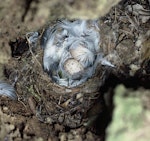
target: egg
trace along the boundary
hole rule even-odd
[[[83,67],[77,60],[73,59],[69,59],[65,61],[64,66],[65,71],[69,73],[70,75],[74,75],[83,71],[84,71],[84,68]]]
[[[73,58],[80,62],[84,68],[86,68],[90,66],[94,63],[95,57],[93,53],[85,47],[81,45],[77,46],[76,48],[70,49],[70,52]]]

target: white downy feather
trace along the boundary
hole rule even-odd
[[[17,96],[15,90],[13,86],[5,82],[0,81],[0,95],[2,96],[6,96],[14,100],[18,99],[17,98]]]

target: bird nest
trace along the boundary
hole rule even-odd
[[[77,127],[83,124],[83,122],[86,117],[86,113],[91,107],[99,96],[100,95],[99,91],[100,87],[103,83],[106,77],[106,71],[102,66],[98,66],[97,72],[94,76],[84,83],[74,88],[70,88],[59,85],[55,83],[48,77],[47,73],[44,73],[42,68],[41,61],[41,57],[42,51],[38,51],[35,53],[28,53],[20,58],[13,58],[5,68],[5,74],[11,82],[15,82],[15,86],[18,96],[19,101],[21,101],[25,104],[29,105],[32,111],[37,117],[40,121],[48,123],[52,123],[57,122],[70,127]],[[31,102],[28,101],[32,98]]]
[[[50,76],[50,72],[45,72],[43,69],[43,56],[44,52],[39,46],[39,41],[41,40],[41,36],[39,36],[40,39],[36,42],[36,48],[30,46],[28,38],[19,38],[14,42],[10,42],[12,50],[12,55],[13,57],[5,67],[5,74],[8,79],[13,83],[16,89],[18,96],[18,100],[22,102],[26,105],[29,105],[31,110],[37,117],[40,121],[51,124],[55,123],[59,123],[69,127],[74,128],[85,124],[89,121],[86,121],[87,117],[87,112],[93,105],[100,95],[99,89],[103,84],[107,76],[108,71],[104,65],[98,64],[95,68],[94,73],[91,77],[87,78],[85,82],[73,87],[65,86],[58,84]],[[24,52],[21,51],[24,50]],[[42,31],[41,34],[42,36]]]

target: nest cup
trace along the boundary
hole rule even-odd
[[[100,49],[99,44],[100,46],[100,37],[99,33],[98,24],[96,21],[89,21],[77,20],[72,22],[64,20],[58,22],[53,26],[47,28],[44,32],[41,39],[41,45],[44,50],[43,59],[43,65],[44,69],[48,74],[52,81],[47,85],[51,90],[50,95],[53,95],[54,99],[53,102],[49,101],[46,101],[47,104],[45,104],[48,110],[49,116],[46,116],[43,121],[51,123],[58,122],[66,126],[73,127],[77,127],[84,124],[83,122],[86,117],[86,113],[91,107],[98,96],[100,87],[102,86],[106,78],[107,74],[105,67],[100,64],[99,61],[101,57]],[[41,112],[40,117],[46,113],[41,110]],[[52,106],[53,104],[53,108],[48,108]]]

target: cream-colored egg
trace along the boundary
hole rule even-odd
[[[70,52],[74,59],[75,58],[77,61],[79,58],[79,57],[85,54],[87,49],[84,47],[80,45],[75,48],[74,49],[70,49]]]
[[[85,68],[93,64],[95,57],[94,55],[90,50],[85,47],[81,45],[77,46],[76,48],[70,49],[70,52],[73,58],[80,62],[84,67]]]
[[[64,66],[64,68],[66,71],[67,72],[71,75],[73,75],[80,72],[84,70],[83,66],[76,60],[74,59],[67,59],[69,60],[65,61]]]

